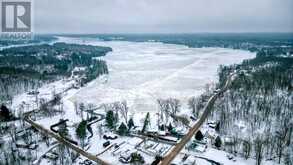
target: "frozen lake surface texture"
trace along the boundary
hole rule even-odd
[[[161,98],[167,98],[171,97],[180,99],[184,104],[190,96],[199,96],[204,90],[205,85],[209,83],[213,83],[217,81],[217,70],[220,64],[228,65],[241,62],[245,59],[253,58],[256,55],[247,51],[218,48],[191,48],[181,45],[168,44],[152,42],[138,42],[116,41],[104,41],[84,40],[68,38],[59,38],[61,42],[88,44],[92,45],[107,46],[111,47],[114,51],[107,54],[103,59],[107,61],[110,75],[101,77],[90,83],[71,98],[72,101],[84,102],[89,103],[99,104],[125,100],[127,101],[131,112],[153,112],[157,110],[157,106],[156,99]]]

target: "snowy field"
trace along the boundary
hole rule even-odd
[[[118,101],[127,100],[131,113],[140,112],[152,112],[156,111],[157,107],[156,99],[161,98],[167,98],[171,97],[180,99],[184,104],[190,96],[199,96],[203,91],[206,84],[213,83],[217,81],[217,70],[220,64],[228,65],[241,62],[245,59],[253,58],[256,55],[247,51],[218,48],[191,48],[181,45],[167,44],[151,42],[140,42],[112,41],[100,41],[91,39],[77,39],[60,37],[59,41],[70,43],[88,44],[92,45],[107,46],[112,48],[113,52],[108,53],[104,58],[107,62],[110,73],[107,77],[103,77],[95,80],[77,93],[70,99],[73,101],[98,104],[107,103]]]

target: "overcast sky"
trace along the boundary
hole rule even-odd
[[[34,0],[34,28],[36,32],[43,33],[174,33],[207,32],[293,32],[293,0]]]

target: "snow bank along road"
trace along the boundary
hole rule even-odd
[[[225,86],[218,92],[211,97],[210,98],[207,103],[201,116],[194,125],[189,131],[181,140],[176,146],[172,148],[172,149],[163,159],[160,164],[161,165],[167,165],[171,164],[172,161],[188,142],[199,129],[202,125],[208,116],[211,112],[214,104],[217,98],[227,90],[229,86],[233,79],[234,74],[231,74],[227,80]]]

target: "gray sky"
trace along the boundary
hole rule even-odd
[[[200,32],[293,32],[293,0],[34,0],[34,28],[36,32],[43,33],[177,33]]]

